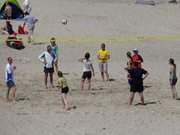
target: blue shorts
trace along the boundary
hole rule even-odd
[[[15,85],[14,81],[10,80],[6,82],[7,87],[10,88],[14,87]]]

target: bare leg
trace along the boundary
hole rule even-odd
[[[105,72],[107,81],[109,81],[109,76],[108,72]]]
[[[85,80],[83,80],[85,79],[81,80],[81,90],[84,90],[84,84]]]
[[[45,77],[44,80],[46,89],[48,89],[47,82],[48,77],[48,73],[45,73]]]
[[[173,86],[175,85],[171,86],[172,95],[173,99],[177,99],[177,94],[175,86]]]
[[[66,112],[68,109],[68,105],[67,96],[68,95],[64,94],[63,94],[62,98],[63,96],[64,108]]]
[[[88,82],[88,90],[91,90],[91,79],[89,79]]]
[[[135,94],[134,92],[130,92],[129,105],[132,105]]]
[[[50,79],[51,87],[54,88],[53,81],[53,73],[50,73]]]
[[[56,73],[58,73],[59,69],[58,68],[58,63],[55,64]]]
[[[143,92],[139,93],[139,94],[142,105],[146,104],[144,103],[144,99]]]
[[[8,103],[10,101],[9,96],[11,88],[8,88],[8,90],[6,94],[6,99]]]
[[[104,72],[101,72],[101,76],[103,81],[104,81]]]
[[[12,91],[12,95],[13,101],[15,101],[16,91],[16,86],[14,86]]]
[[[64,102],[63,95],[62,93],[62,98],[61,98],[63,106],[63,110],[65,107],[65,103]]]

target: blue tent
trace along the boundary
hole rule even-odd
[[[6,4],[7,3],[11,6],[12,10],[12,15],[11,19],[22,19],[24,16],[23,10],[21,8],[17,0],[1,0],[0,3],[0,19],[5,19],[4,16],[4,12]]]

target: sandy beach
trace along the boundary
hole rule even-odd
[[[180,4],[168,4],[167,0],[155,1],[160,4],[154,6],[135,4],[134,0],[35,0],[31,0],[32,6],[32,15],[36,16],[39,20],[36,26],[33,43],[28,45],[24,36],[25,49],[21,50],[17,50],[10,48],[5,45],[5,36],[0,35],[0,58],[1,62],[0,71],[0,135],[179,135],[180,130],[179,126],[180,122],[180,100],[172,100],[169,82],[169,69],[168,60],[171,56],[175,59],[177,66],[177,74],[179,79],[180,55],[180,48],[179,44],[180,38],[180,13]],[[44,51],[49,43],[49,39],[53,36],[57,38],[59,48],[60,68],[64,73],[70,87],[69,102],[72,109],[67,112],[63,111],[61,102],[60,91],[56,88],[45,89],[43,79],[43,66],[38,59],[39,54]],[[134,105],[130,107],[128,106],[129,88],[126,78],[127,74],[124,70],[127,61],[126,54],[127,51],[132,51],[133,48],[138,48],[140,53],[144,59],[143,67],[150,73],[149,77],[145,80],[145,91],[144,91],[146,106],[139,105],[139,96],[135,96]],[[7,57],[14,57],[14,63],[17,67],[15,74],[15,78],[17,86],[17,103],[7,103],[5,99],[5,94],[7,89],[4,80],[4,71]],[[92,91],[80,91],[80,83],[82,72],[82,65],[77,60],[83,56],[86,51],[90,52],[95,69],[95,77],[92,81]],[[111,58],[109,62],[109,70],[110,78],[114,80],[106,83],[101,81],[96,54],[102,42],[106,43],[107,49],[111,51]],[[11,22],[16,30],[20,22]],[[68,20],[67,26],[61,23],[62,18]],[[179,81],[177,84],[177,90],[180,98]],[[0,26],[4,25],[4,21],[0,21]],[[54,81],[56,83],[57,77],[56,75]]]

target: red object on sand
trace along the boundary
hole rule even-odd
[[[19,25],[18,28],[18,34],[28,34],[28,32],[24,30],[24,25]]]

